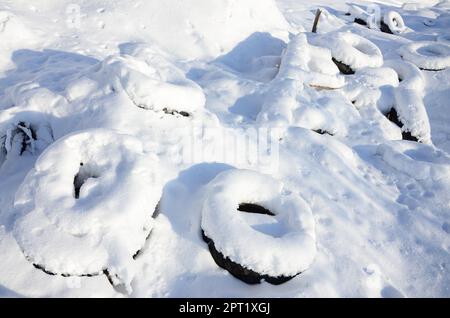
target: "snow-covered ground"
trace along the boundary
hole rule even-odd
[[[450,295],[450,1],[383,1],[225,0],[94,0],[0,0],[0,297],[446,297]],[[266,283],[248,285],[217,266],[202,236],[202,232],[231,260],[269,276],[301,274],[279,286]],[[253,202],[271,210],[274,215],[239,213],[236,205]],[[311,33],[315,13],[319,6],[322,10],[317,33]],[[380,31],[388,26],[393,34]]]

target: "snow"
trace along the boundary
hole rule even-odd
[[[259,273],[273,277],[284,276],[294,276],[306,270],[313,261],[316,251],[315,243],[314,220],[311,210],[301,197],[291,194],[284,194],[290,190],[284,188],[283,184],[269,176],[246,170],[229,170],[220,174],[210,183],[205,191],[206,197],[202,211],[202,228],[208,238],[212,239],[217,250],[234,262]],[[243,203],[260,205],[275,214],[274,219],[283,230],[274,234],[274,224],[266,225],[266,234],[254,229],[258,225],[249,226],[242,214],[236,210]],[[265,226],[263,220],[258,227]]]
[[[390,34],[379,31],[378,21],[370,28],[353,22],[357,12],[372,22],[373,1],[233,0],[145,1],[41,0],[38,5],[22,0],[0,0],[0,231],[0,297],[425,297],[450,297],[450,172],[449,87],[448,49],[449,1],[378,1],[382,18],[388,12],[398,12],[408,29]],[[224,252],[266,274],[304,272],[283,285],[247,285],[217,266],[201,236],[202,227],[211,232]],[[269,204],[277,216],[254,215],[236,212],[236,204],[251,199]],[[356,73],[341,75],[331,57],[350,66]],[[393,108],[397,111],[402,129],[384,115]],[[316,34],[311,32],[316,9],[323,9]],[[409,132],[421,142],[402,140],[402,132]],[[219,209],[211,209],[211,202],[220,203]],[[221,183],[226,192],[214,188]],[[430,65],[440,71],[427,71]]]

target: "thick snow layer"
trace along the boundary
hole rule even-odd
[[[105,130],[91,130],[70,135],[56,142],[39,157],[34,168],[27,176],[16,194],[14,205],[20,218],[16,223],[14,234],[24,253],[30,261],[52,273],[68,275],[94,275],[107,270],[116,275],[127,284],[131,283],[130,263],[134,254],[141,249],[153,226],[152,216],[161,195],[162,187],[158,182],[159,167],[155,157],[144,153],[141,142],[132,137],[121,135]]]
[[[450,45],[443,43],[439,43],[431,41],[424,41],[422,42],[414,42],[407,45],[402,46],[398,51],[401,56],[406,60],[412,62],[420,68],[426,70],[441,70],[450,67]]]
[[[308,85],[321,88],[339,88],[343,86],[345,81],[344,77],[340,75],[337,67],[332,61],[331,54],[329,50],[321,47],[310,45],[305,34],[301,33],[292,37],[284,54],[283,54],[278,77],[281,78],[288,78],[301,81]]]
[[[316,39],[316,44],[329,48],[333,57],[339,62],[341,62],[355,70],[365,67],[380,67],[383,63],[383,56],[379,48],[369,40],[362,37],[356,34],[348,32],[339,32],[335,33],[329,33]]]
[[[0,297],[405,297],[450,297],[450,155],[449,68],[434,72],[426,71],[401,58],[397,50],[405,45],[426,41],[444,46],[450,20],[449,1],[430,0],[403,6],[408,1],[386,0],[377,3],[382,13],[397,11],[409,29],[399,34],[380,33],[377,22],[373,29],[354,23],[354,16],[347,16],[349,5],[359,6],[369,19],[371,1],[242,0],[129,1],[43,0],[37,5],[24,0],[2,0],[0,10],[8,17],[0,37]],[[302,197],[304,210],[307,223],[282,219],[283,210],[275,217],[225,211],[239,217],[245,230],[270,237],[300,230],[313,219],[315,230],[315,257],[304,272],[283,285],[248,286],[217,266],[201,236],[202,212],[212,180],[224,172],[243,170],[266,174],[271,181],[267,188],[256,188],[251,197],[281,184],[286,191],[269,193],[273,202]],[[330,60],[334,56],[329,44],[341,33],[370,42],[375,58],[363,55],[354,75],[338,76]],[[92,164],[80,166],[82,152],[75,149],[90,150],[100,162],[119,163],[102,178],[88,178],[104,171]],[[413,130],[422,143],[403,140],[402,130],[384,115],[395,107],[406,131]],[[312,81],[328,79],[346,78],[342,88],[310,86]],[[293,269],[297,254],[290,259],[265,270]],[[317,8],[323,8],[316,34],[310,33]],[[155,185],[141,176],[155,172],[161,177]],[[110,189],[115,196],[100,196],[99,189]],[[74,213],[86,201],[88,214]],[[361,57],[349,44],[343,51]],[[78,146],[72,149],[64,142],[73,138]],[[158,217],[151,218],[159,197]],[[253,181],[242,193],[258,185]],[[98,276],[78,276],[94,271]],[[276,255],[287,252],[282,245]],[[89,221],[107,215],[103,221]]]
[[[315,222],[310,208],[300,196],[293,194],[278,181],[269,176],[246,170],[230,170],[220,174],[206,187],[206,197],[202,211],[202,228],[208,238],[212,239],[217,250],[235,262],[258,273],[274,277],[283,276],[293,276],[306,270],[313,261],[316,252],[315,239]],[[260,205],[275,214],[275,218],[282,230],[272,235],[261,232],[247,224],[242,213],[237,210],[239,205],[244,203]]]

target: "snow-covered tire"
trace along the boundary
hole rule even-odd
[[[338,69],[332,61],[330,50],[309,44],[306,36],[303,32],[292,37],[282,57],[281,63],[278,75],[278,79],[284,79],[288,78],[301,81],[312,87],[324,89],[334,89],[341,88],[345,83],[345,78],[340,74]]]
[[[404,60],[411,62],[423,70],[436,71],[442,70],[448,68],[450,65],[450,45],[443,43],[439,43],[432,41],[424,41],[420,42],[415,42],[402,46],[398,51],[398,52]]]
[[[196,111],[204,107],[206,100],[204,93],[201,87],[193,81],[187,78],[182,70],[173,64],[168,58],[165,53],[155,46],[137,43],[132,45],[126,45],[121,55],[116,55],[110,56],[93,67],[91,76],[100,83],[108,82],[113,87],[115,91],[125,91],[132,102],[139,108],[160,112],[161,111],[171,115],[179,115],[187,117]]]
[[[406,26],[402,17],[398,12],[394,11],[389,11],[387,12],[386,12],[383,18],[381,26],[381,30],[387,33],[396,34],[400,34],[406,31]]]
[[[52,144],[38,159],[34,167],[27,176],[16,194],[14,207],[19,215],[14,228],[14,235],[26,258],[36,266],[49,273],[67,276],[99,275],[105,271],[115,275],[125,282],[129,282],[131,278],[129,267],[133,257],[143,246],[153,226],[153,214],[162,193],[162,187],[157,180],[158,162],[156,156],[145,153],[141,142],[134,137],[103,129],[95,129],[69,135]]]
[[[390,67],[395,70],[398,75],[399,81],[401,86],[407,89],[416,90],[422,94],[425,87],[425,80],[424,76],[418,67],[412,63],[399,59],[393,59],[384,61],[384,66]]]
[[[208,243],[209,249],[216,263],[237,278],[249,284],[256,284],[264,280],[273,284],[281,284],[295,277],[307,269],[312,263],[316,253],[315,234],[315,222],[310,208],[302,198],[295,194],[288,191],[284,192],[284,185],[270,176],[247,170],[229,170],[218,175],[208,186],[206,193],[206,198],[203,205],[201,226],[204,240]],[[244,211],[271,215],[283,225],[284,231],[278,238],[260,232],[250,226],[243,218],[243,213],[238,211]]]
[[[385,115],[389,120],[401,128],[404,140],[416,141],[427,144],[431,144],[431,128],[426,108],[423,101],[425,81],[423,74],[414,64],[398,59],[385,61],[385,65],[394,69],[398,75],[400,82],[398,86],[393,89],[394,104],[393,108],[386,110]]]
[[[347,74],[353,74],[358,69],[366,67],[380,67],[383,63],[383,57],[379,48],[372,42],[356,34],[345,32],[339,32],[327,35],[317,41],[319,44],[330,49],[334,61],[342,73]]]

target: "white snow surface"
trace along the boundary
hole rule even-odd
[[[367,10],[372,1],[290,0],[145,0],[41,0],[33,3],[23,0],[0,0],[0,297],[450,297],[450,70],[447,64],[447,45],[450,17],[450,1],[419,1],[385,0],[377,3],[383,13],[394,11],[401,15],[408,29],[395,35],[354,23],[354,16],[346,16],[350,4]],[[250,287],[217,266],[200,234],[203,221],[230,253],[269,274],[303,268],[305,272],[279,287],[264,283]],[[234,206],[252,190],[257,199],[275,203],[273,210],[289,201],[300,208],[280,210],[276,217],[240,215]],[[261,246],[256,236],[277,256],[278,264],[265,261],[237,244]],[[383,115],[394,106],[406,129],[422,142],[402,141],[402,130]],[[226,191],[210,191],[219,179],[245,170],[254,177],[230,181]],[[330,61],[330,55],[355,68],[354,75],[341,75]],[[415,56],[399,54],[411,46],[441,71],[432,71]],[[279,243],[274,237],[291,232],[309,239]],[[224,206],[205,215],[205,206],[218,197]],[[323,11],[316,34],[311,33],[315,12],[320,7]],[[74,197],[76,176],[82,177],[79,200]],[[223,226],[237,235],[227,242]],[[106,268],[116,286],[102,273]],[[248,242],[239,240],[240,228]],[[157,202],[159,214],[151,219]],[[59,275],[50,275],[34,265]]]

